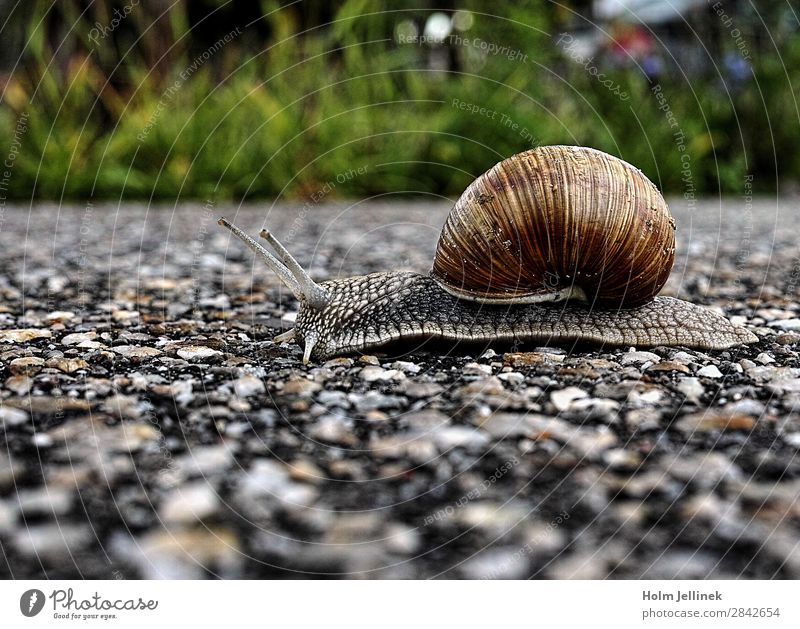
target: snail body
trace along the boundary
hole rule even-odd
[[[581,147],[554,146],[537,148],[504,160],[475,180],[456,202],[442,229],[431,273],[385,272],[315,283],[276,238],[265,230],[260,233],[275,250],[277,257],[223,218],[219,221],[264,259],[299,300],[300,306],[294,329],[275,338],[280,341],[297,340],[304,343],[304,361],[375,349],[398,342],[445,341],[450,342],[557,343],[577,342],[618,346],[684,346],[702,349],[721,349],[758,340],[754,334],[708,309],[674,298],[656,296],[669,276],[675,255],[675,223],[660,192],[637,168],[602,152]]]

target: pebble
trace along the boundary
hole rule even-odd
[[[402,406],[404,401],[402,397],[391,395],[386,395],[376,391],[370,391],[362,395],[356,394],[350,394],[347,399],[354,404],[357,409],[362,412],[373,410],[398,408]]]
[[[173,527],[166,529],[159,528],[138,538],[131,538],[127,531],[120,531],[112,537],[110,549],[124,564],[133,565],[144,579],[194,580],[206,577],[209,572],[221,578],[229,578],[239,574],[243,557],[236,534],[230,529],[215,527],[181,527]]]
[[[319,383],[300,377],[292,377],[286,382],[284,384],[281,390],[283,394],[290,395],[296,395],[300,397],[309,397],[314,393],[320,390],[322,387]]]
[[[404,361],[396,361],[390,364],[391,369],[396,369],[401,371],[407,374],[418,374],[422,369],[422,367],[412,362]]]
[[[359,373],[359,377],[366,382],[389,381],[397,381],[405,379],[405,375],[402,371],[395,369],[386,370],[378,366],[365,366]]]
[[[514,386],[522,384],[525,380],[525,376],[518,372],[511,371],[498,374],[498,379],[511,385]]]
[[[776,361],[770,354],[763,352],[756,357],[755,361],[763,365],[767,365],[775,363]]]
[[[5,330],[0,330],[0,342],[5,343],[22,343],[45,338],[52,338],[52,331],[45,329],[7,329]]]
[[[679,392],[685,396],[686,400],[694,404],[700,404],[700,397],[704,394],[705,390],[698,378],[691,377],[681,379],[676,386]]]
[[[118,310],[114,310],[112,313],[112,317],[115,321],[124,325],[129,325],[138,320],[140,314],[138,311]]]
[[[505,413],[500,412],[493,413],[479,420],[476,424],[489,434],[493,439],[514,438],[519,438],[527,435],[530,430],[530,424],[526,419],[525,415],[513,413]]]
[[[459,567],[464,578],[471,579],[524,579],[528,573],[529,557],[513,548],[506,549],[491,549],[485,550],[470,558]]]
[[[192,362],[197,362],[208,361],[214,359],[219,359],[223,356],[222,352],[206,346],[192,345],[187,345],[177,350],[177,355],[185,360]]]
[[[491,366],[472,362],[464,365],[461,372],[466,376],[472,376],[487,377],[492,375],[492,370]]]
[[[80,552],[90,545],[95,536],[91,528],[84,524],[73,524],[62,522],[35,524],[19,528],[11,535],[11,545],[23,556],[31,560],[42,561],[49,564],[54,564],[61,561],[71,561],[75,554]]]
[[[664,361],[650,365],[646,370],[649,372],[676,372],[688,374],[690,370],[685,364],[675,361]]]
[[[327,416],[319,419],[317,423],[309,429],[308,433],[310,437],[319,441],[351,447],[358,445],[359,441],[351,429],[343,419],[337,416]]]
[[[800,331],[800,318],[791,318],[789,319],[781,320],[777,320],[770,323],[769,322],[769,326],[783,330],[790,331]]]
[[[64,336],[61,340],[61,345],[76,345],[81,343],[94,341],[98,335],[96,331],[88,331],[90,332],[75,333],[71,333]]]
[[[497,376],[492,376],[473,380],[458,390],[458,395],[463,397],[476,396],[486,396],[499,395],[503,394],[505,390],[501,380]]]
[[[544,352],[517,352],[515,353],[507,353],[503,355],[503,359],[506,364],[513,366],[528,366],[546,364],[559,364],[564,362],[565,358],[563,354]]]
[[[286,466],[273,460],[261,459],[254,462],[241,478],[238,490],[245,500],[261,500],[276,501],[283,506],[290,508],[308,506],[317,498],[318,491],[307,484],[293,481]]]
[[[228,469],[233,459],[232,445],[226,444],[206,446],[192,448],[185,454],[175,459],[175,463],[181,475],[186,478],[220,476]]]
[[[800,432],[795,432],[797,433],[792,433],[783,435],[783,441],[788,445],[792,447],[800,449]]]
[[[411,380],[405,382],[401,390],[406,396],[413,398],[435,398],[444,392],[444,387],[438,383],[429,382],[409,381]]]
[[[166,524],[189,524],[207,519],[217,511],[220,505],[219,499],[216,490],[206,480],[183,484],[165,496],[159,509],[159,517]]]
[[[73,505],[73,490],[65,487],[42,487],[35,489],[21,489],[16,492],[16,502],[21,513],[27,518],[39,516],[52,517],[65,515]]]
[[[16,521],[16,509],[14,509],[3,501],[0,499],[0,535],[6,536],[13,531]]]
[[[21,375],[34,375],[40,372],[45,364],[45,360],[37,357],[25,357],[12,360],[9,364],[9,369],[12,374]]]
[[[288,464],[289,470],[289,477],[293,480],[305,482],[315,485],[319,485],[326,480],[327,476],[314,462],[307,458],[299,458]]]
[[[489,440],[486,434],[476,428],[464,426],[444,426],[435,430],[432,435],[434,441],[440,451],[444,452],[458,447],[469,448],[480,448],[487,444]]]
[[[29,422],[29,416],[27,412],[16,408],[4,406],[0,406],[0,422],[6,427],[17,426],[25,424]]]
[[[346,357],[339,357],[326,361],[323,365],[323,367],[329,369],[344,368],[348,368],[353,366],[354,362],[352,358]]]
[[[85,360],[80,358],[71,358],[55,357],[47,360],[45,365],[49,368],[53,368],[66,373],[73,373],[82,369],[86,369],[89,367],[89,363]]]
[[[558,411],[567,411],[573,404],[577,400],[588,397],[588,393],[585,391],[577,387],[566,387],[566,388],[552,392],[550,395],[550,400]]]
[[[146,359],[162,355],[163,351],[150,347],[145,347],[124,345],[122,346],[116,346],[112,348],[112,351],[126,358],[133,359]]]
[[[630,390],[627,399],[628,404],[634,408],[651,407],[660,404],[666,396],[666,392],[662,389],[651,385],[640,385]]]
[[[718,368],[714,365],[706,365],[697,371],[697,376],[715,379],[724,377]]]
[[[617,470],[623,469],[628,470],[636,469],[642,462],[641,457],[637,452],[620,448],[614,448],[603,453],[603,460],[609,468]]]
[[[247,374],[233,381],[233,387],[235,394],[239,397],[249,397],[255,395],[260,395],[266,392],[266,388],[260,379],[250,374]]]
[[[752,430],[755,425],[755,419],[749,415],[739,414],[730,414],[713,410],[709,410],[703,412],[686,415],[682,417],[675,423],[675,427],[686,432],[708,432],[716,430]]]
[[[697,357],[684,351],[679,351],[671,355],[671,360],[682,364],[687,365],[695,364],[697,361]]]
[[[49,313],[46,317],[47,320],[54,323],[59,323],[72,320],[76,316],[74,312],[70,311],[56,311]]]
[[[660,362],[661,358],[659,355],[650,352],[642,351],[631,351],[621,355],[621,365],[642,365],[645,369],[651,365]]]

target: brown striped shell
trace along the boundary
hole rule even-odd
[[[626,162],[595,149],[570,146],[544,146],[522,153],[501,162],[479,177],[466,189],[451,211],[441,232],[431,274],[447,291],[462,298],[489,303],[521,303],[575,298],[606,307],[633,307],[650,301],[665,284],[674,262],[675,224],[662,195],[643,173]]]

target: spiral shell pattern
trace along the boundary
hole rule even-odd
[[[595,149],[570,146],[542,146],[504,160],[476,179],[464,192],[451,211],[440,235],[431,275],[447,291],[462,298],[486,303],[522,303],[577,298],[602,307],[635,307],[651,300],[665,284],[674,262],[675,224],[663,196],[643,173],[626,162]]]

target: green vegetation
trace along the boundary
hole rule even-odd
[[[458,194],[472,178],[502,158],[539,144],[582,144],[606,150],[637,165],[671,194],[743,193],[745,176],[752,173],[755,191],[774,190],[800,178],[800,125],[796,95],[800,79],[800,39],[790,25],[753,35],[753,71],[735,86],[723,81],[724,69],[688,71],[670,65],[654,84],[635,65],[619,67],[597,60],[603,80],[556,44],[563,18],[550,3],[505,6],[500,15],[486,15],[479,1],[462,3],[472,14],[471,25],[447,46],[398,42],[404,23],[424,24],[431,11],[396,9],[377,12],[374,2],[351,0],[337,4],[333,14],[317,25],[295,8],[262,1],[256,21],[223,27],[224,2],[212,4],[209,17],[190,27],[189,4],[177,4],[161,17],[142,0],[111,30],[113,15],[100,6],[83,12],[79,1],[26,3],[26,14],[11,16],[21,27],[19,59],[9,59],[0,111],[0,147],[18,147],[6,193],[9,198],[206,199],[296,198],[302,200],[387,194]],[[735,43],[723,32],[723,50],[736,51]],[[212,36],[197,37],[202,28],[217,24]]]

